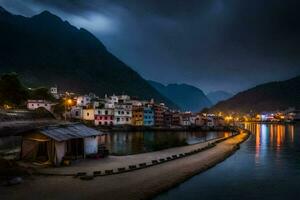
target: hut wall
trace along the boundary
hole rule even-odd
[[[91,154],[95,154],[98,153],[98,136],[94,136],[96,137],[90,137],[84,138],[84,146],[85,154],[87,155]]]
[[[64,142],[55,142],[56,158],[56,165],[60,165],[62,161],[64,156],[65,156],[66,152],[66,143]]]

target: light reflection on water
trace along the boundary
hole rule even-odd
[[[269,200],[280,199],[298,199],[300,194],[299,188],[300,178],[300,124],[291,125],[271,124],[257,124],[249,123],[244,126],[251,131],[252,135],[246,142],[241,145],[241,149],[229,158],[213,168],[192,178],[171,190],[162,194],[155,199],[159,200],[170,199],[174,200],[181,199],[199,199],[242,200],[263,199]]]
[[[140,153],[159,150],[174,147],[194,144],[203,142],[218,138],[227,137],[233,134],[230,132],[212,132],[214,131],[207,132],[203,132],[199,131],[195,132],[166,132],[148,131],[143,132],[114,132],[107,135],[101,137],[100,142],[108,148],[112,154],[119,155],[135,154]]]

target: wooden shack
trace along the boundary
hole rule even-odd
[[[82,159],[89,155],[98,153],[98,138],[102,133],[94,129],[88,127],[82,124],[72,124],[68,125],[51,126],[32,132],[24,134],[22,138],[21,155],[22,160],[26,160],[39,163],[45,164],[56,165],[60,165],[63,160],[71,160]]]

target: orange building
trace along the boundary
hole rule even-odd
[[[144,108],[141,106],[133,106],[132,111],[132,125],[135,126],[142,126],[144,125],[143,121],[144,123]]]

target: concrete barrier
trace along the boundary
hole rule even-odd
[[[129,169],[132,169],[130,170],[135,169],[137,168],[136,165],[129,165]]]
[[[148,165],[145,163],[140,163],[139,166],[142,167],[146,167]]]
[[[158,161],[156,160],[152,160],[152,164],[158,164]]]
[[[88,174],[85,172],[80,172],[76,173],[74,177],[77,178],[77,177],[86,176]]]
[[[102,172],[100,171],[94,171],[93,174],[95,176],[100,176]]]
[[[113,170],[105,170],[105,174],[113,174]]]
[[[120,168],[118,168],[118,171],[121,172],[125,171],[127,169],[124,167]]]

